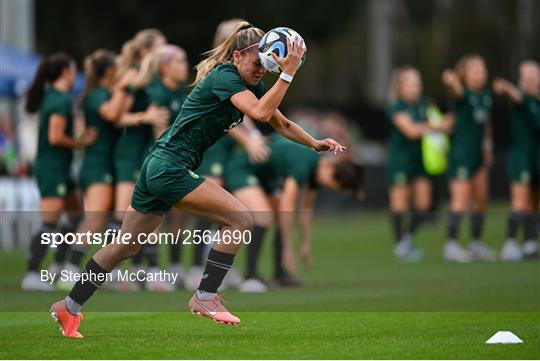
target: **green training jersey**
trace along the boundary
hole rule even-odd
[[[225,135],[234,127],[242,121],[243,115],[230,101],[230,96],[248,89],[259,98],[263,96],[265,90],[262,81],[255,87],[249,86],[243,81],[238,72],[236,66],[230,63],[226,63],[218,66],[209,73],[191,92],[182,106],[180,113],[173,123],[156,142],[152,149],[151,154],[164,159],[176,162],[181,161],[190,169],[194,170],[198,167],[202,160],[203,153],[219,139]]]
[[[533,151],[538,143],[538,133],[536,128],[540,118],[540,100],[525,94],[522,94],[522,104],[513,104],[511,108],[512,149],[527,152]]]
[[[83,109],[85,117],[86,126],[96,128],[98,132],[98,136],[94,143],[85,148],[85,158],[108,158],[112,156],[112,154],[117,135],[117,129],[115,128],[113,123],[106,120],[101,117],[99,110],[102,104],[108,101],[111,97],[111,92],[102,86],[97,86],[86,96],[83,102]]]
[[[187,96],[188,90],[186,86],[182,84],[173,90],[167,87],[158,79],[151,83],[148,87],[148,92],[149,98],[151,103],[154,103],[159,106],[167,107],[170,113],[170,117],[171,123],[174,121],[180,112],[181,107]]]
[[[63,116],[66,120],[66,126],[63,134],[73,137],[73,116],[72,103],[67,94],[61,92],[51,87],[45,94],[41,105],[38,141],[38,150],[36,162],[36,167],[40,167],[40,171],[45,171],[51,169],[69,169],[72,159],[73,154],[71,149],[65,147],[50,145],[48,136],[50,116],[55,115]]]
[[[266,163],[260,165],[256,165],[257,173],[263,177],[275,177],[283,179],[290,177],[294,178],[298,185],[302,186],[307,184],[314,185],[315,183],[316,170],[320,159],[320,155],[316,151],[305,146],[294,142],[278,134],[274,134],[271,138],[268,143],[271,153],[269,159]]]
[[[421,139],[413,140],[406,137],[397,127],[394,123],[394,118],[397,113],[407,113],[415,123],[423,123],[427,122],[427,116],[426,111],[428,104],[427,100],[423,97],[422,97],[413,103],[408,103],[401,99],[399,99],[389,104],[386,111],[388,120],[391,128],[389,143],[389,161],[408,162],[422,162]]]
[[[476,92],[473,91],[464,86],[463,91],[463,96],[457,100],[454,106],[454,112],[455,122],[453,131],[451,137],[451,154],[458,155],[461,157],[467,157],[481,154],[482,150],[482,144],[486,125],[489,119],[489,115],[492,104],[492,98],[490,92],[486,89]]]
[[[120,157],[133,157],[135,152],[140,152],[140,150],[146,148],[153,138],[153,130],[151,125],[147,124],[144,124],[135,126],[125,127],[120,130],[120,133],[116,148],[116,155]],[[138,88],[133,88],[129,91],[134,97],[134,103],[130,110],[131,113],[142,112],[146,110],[150,104],[149,97],[146,89]]]

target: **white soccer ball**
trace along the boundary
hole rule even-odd
[[[295,31],[286,27],[278,27],[267,32],[260,41],[258,47],[260,61],[264,68],[275,74],[280,74],[282,71],[279,66],[274,60],[271,55],[271,52],[282,58],[286,57],[287,53],[287,44],[286,39],[288,38],[292,45],[296,39],[299,39],[303,44],[304,49],[306,49],[305,43],[303,43],[303,38]],[[299,66],[299,67],[304,63],[307,52],[303,56]]]

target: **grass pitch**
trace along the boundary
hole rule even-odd
[[[243,294],[227,290],[228,306],[242,318],[242,325],[233,328],[214,324],[210,320],[197,318],[187,312],[186,304],[191,294],[185,290],[164,295],[149,293],[121,294],[100,290],[85,308],[85,318],[80,329],[86,338],[77,340],[63,339],[46,311],[51,303],[66,293],[24,293],[18,289],[24,268],[24,253],[1,254],[1,276],[0,353],[2,358],[116,359],[120,358],[249,359],[407,358],[424,359],[540,359],[540,262],[534,261],[512,264],[479,262],[467,265],[449,264],[442,261],[443,223],[427,224],[418,235],[418,245],[426,251],[426,259],[417,265],[395,261],[391,253],[391,234],[386,212],[362,211],[350,215],[316,217],[313,233],[315,269],[300,274],[308,283],[307,288],[277,290],[263,295]],[[500,250],[505,229],[505,210],[495,208],[488,214],[484,239]],[[519,345],[486,345],[485,341],[499,330],[512,331],[525,341]],[[271,275],[270,244],[263,252],[262,274]],[[240,268],[244,255],[237,256]],[[192,258],[185,254],[185,262]]]

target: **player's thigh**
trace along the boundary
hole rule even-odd
[[[173,205],[173,207],[183,212],[208,219],[219,224],[226,226],[231,226],[241,229],[250,229],[253,223],[253,220],[248,208],[239,201],[231,194],[221,187],[210,181],[204,180],[201,184],[186,195]]]
[[[111,184],[101,183],[95,183],[86,189],[84,197],[84,206],[85,210],[84,223],[83,225],[91,231],[99,231],[104,227],[109,217],[110,211],[112,210],[113,200],[113,187]]]
[[[274,221],[272,205],[271,205],[269,200],[263,189],[259,186],[253,186],[240,189],[233,192],[233,195],[251,211],[253,216],[255,225],[266,227],[270,227]]]
[[[423,211],[427,211],[431,205],[432,197],[432,184],[429,178],[425,177],[420,177],[414,180],[412,185],[413,189],[414,203],[416,208]]]
[[[389,191],[390,208],[392,211],[401,212],[408,210],[409,206],[410,192],[410,184],[403,184],[401,185],[394,185],[390,186]]]
[[[84,208],[86,212],[107,212],[111,210],[113,203],[113,196],[114,192],[112,184],[100,183],[95,183],[86,189],[84,196]]]
[[[64,210],[65,204],[65,199],[62,197],[45,197],[40,199],[40,206],[41,218],[43,223],[57,223],[60,217],[60,213]]]
[[[124,212],[129,208],[131,199],[135,185],[135,183],[127,181],[123,181],[115,184],[115,212]]]
[[[204,176],[205,179],[212,182],[221,187],[224,187],[224,182],[223,178],[218,177],[214,176]]]

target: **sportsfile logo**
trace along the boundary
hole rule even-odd
[[[186,245],[195,244],[205,244],[209,245],[214,243],[233,244],[247,244],[251,243],[251,230],[246,230],[242,231],[238,230],[220,230],[216,231],[204,230],[178,229],[176,233],[166,232],[140,233],[135,238],[133,234],[119,230],[115,230],[107,229],[104,233],[96,232],[70,232],[66,233],[52,232],[46,232],[41,234],[41,243],[50,247],[55,248],[62,244],[95,245],[100,245],[104,247],[108,244],[147,244],[151,245],[164,244],[181,244]]]

